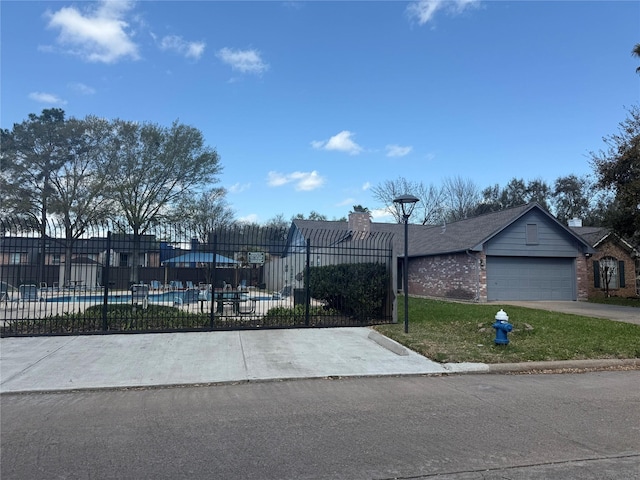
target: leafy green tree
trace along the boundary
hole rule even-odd
[[[12,215],[27,217],[37,220],[41,229],[46,232],[47,215],[54,192],[51,182],[52,177],[56,176],[61,168],[70,159],[70,150],[67,144],[67,124],[64,111],[60,109],[44,109],[41,115],[29,114],[28,119],[13,126],[12,130],[2,130],[0,157],[2,164],[2,199],[3,211]]]
[[[528,203],[527,198],[527,190],[526,185],[523,179],[513,178],[503,189],[501,193],[501,200],[502,208],[508,208],[521,205]]]
[[[550,211],[550,203],[552,192],[551,188],[544,180],[537,178],[528,182],[526,190],[527,196],[527,203],[532,202],[536,202],[542,206],[545,210]]]
[[[603,138],[606,148],[597,152],[591,152],[591,160],[596,172],[597,184],[600,188],[607,189],[614,193],[617,210],[617,216],[611,219],[611,227],[623,237],[640,242],[640,106],[636,105],[628,109],[628,117],[619,124],[618,132],[607,136]]]
[[[352,211],[355,213],[368,213],[370,212],[368,208],[361,205],[354,205]]]
[[[640,58],[640,43],[639,43],[635,45],[632,51],[632,55]],[[636,73],[640,74],[640,66],[636,68]]]
[[[588,189],[589,183],[587,177],[579,177],[575,175],[570,175],[557,178],[554,185],[553,196],[553,201],[556,218],[562,223],[567,224],[570,219],[579,218],[583,220],[587,217],[590,207],[590,202]]]
[[[180,217],[176,213],[181,201],[198,191],[215,184],[222,169],[215,149],[206,146],[201,132],[193,127],[175,122],[168,128],[150,123],[140,123],[115,120],[112,126],[113,136],[109,146],[109,160],[114,173],[114,179],[110,186],[121,223],[132,231],[134,240],[133,261],[130,282],[138,282],[138,260],[141,236],[162,219]]]
[[[501,190],[499,184],[484,188],[481,192],[481,198],[479,202],[473,210],[472,216],[476,216],[501,210],[502,209],[501,194]]]
[[[72,249],[75,241],[84,234],[88,225],[106,217],[108,201],[104,193],[108,169],[105,165],[104,148],[106,140],[109,136],[108,122],[94,117],[78,120],[74,118],[66,119],[62,109],[45,109],[40,116],[30,114],[28,120],[14,126],[11,131],[2,131],[2,146],[1,155],[3,168],[2,183],[2,199],[5,213],[37,220],[43,243],[47,232],[47,226],[50,219],[59,219],[64,226],[65,244],[65,279],[70,279]],[[44,265],[44,255],[40,255],[40,271]]]
[[[327,221],[328,217],[314,210],[312,210],[307,218],[303,213],[299,213],[293,216],[292,219],[293,220],[297,219],[301,220],[305,220],[305,219],[309,220],[318,221]]]

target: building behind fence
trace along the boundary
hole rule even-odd
[[[299,230],[240,225],[199,236],[182,225],[162,225],[137,237],[108,223],[89,226],[80,238],[66,240],[63,225],[51,221],[46,227],[46,235],[41,235],[38,227],[25,222],[4,220],[0,240],[0,316],[2,336],[130,332],[363,325],[392,322],[395,318],[395,262],[391,234],[354,235],[348,231]],[[352,283],[362,281],[355,270],[343,270],[350,278],[331,280],[337,285],[343,285],[344,298],[315,298],[311,278],[318,278],[323,266],[375,264],[385,273],[379,279],[387,284],[379,292],[379,309],[360,312],[346,293]]]

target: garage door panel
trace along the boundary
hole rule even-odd
[[[488,300],[576,300],[576,286],[574,258],[543,258],[521,257],[487,257],[487,292]]]

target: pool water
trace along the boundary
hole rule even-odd
[[[180,304],[185,303],[196,303],[199,299],[199,291],[194,290],[167,292],[156,294],[149,294],[147,297],[149,304],[176,303]],[[69,295],[64,296],[52,297],[45,300],[48,302],[55,303],[74,302],[99,304],[104,302],[104,295],[79,295],[75,296]],[[124,294],[120,295],[108,295],[107,300],[108,304],[124,304],[131,303],[132,299],[132,294]]]

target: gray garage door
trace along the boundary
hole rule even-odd
[[[488,300],[576,300],[576,278],[573,258],[543,258],[521,257],[487,257],[487,292]]]

